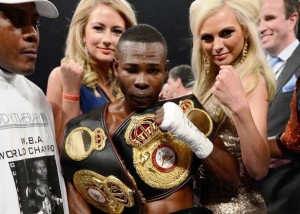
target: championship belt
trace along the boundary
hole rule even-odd
[[[280,138],[281,143],[287,147],[289,149],[295,152],[296,152],[300,153],[300,79],[299,77],[296,84],[296,88],[292,97],[291,103],[290,108],[291,106],[291,114],[289,120],[283,133]]]
[[[212,140],[215,134],[217,128],[216,124],[205,110],[194,95],[189,95],[179,98],[159,102],[142,111],[136,112],[129,116],[118,129],[113,137],[113,142],[117,143],[116,149],[124,161],[127,168],[134,177],[138,187],[147,201],[154,201],[165,197],[176,191],[190,180],[193,173],[199,165],[199,160],[186,144],[176,139],[173,135],[168,132],[162,132],[154,122],[154,115],[156,110],[161,107],[166,102],[174,102],[180,106],[185,114],[203,134]]]
[[[70,181],[85,200],[90,204],[92,209],[97,209],[97,213],[101,211],[105,213],[142,213],[142,197],[136,186],[134,179],[126,169],[115,148],[105,128],[103,120],[106,105],[89,113],[81,115],[71,120],[67,125],[65,135],[61,158],[61,162],[65,177]]]

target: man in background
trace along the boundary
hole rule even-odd
[[[283,132],[290,115],[290,104],[295,85],[297,79],[296,75],[300,73],[300,47],[299,42],[296,36],[298,28],[298,0],[264,0],[260,14],[259,30],[263,46],[268,55],[269,63],[274,73],[277,83],[277,87],[274,99],[270,103],[268,115],[268,135],[271,141],[278,134]],[[300,192],[300,162],[292,158],[285,159],[271,159],[269,174],[258,184],[264,196],[267,204],[268,213],[274,213],[278,214],[285,213],[300,213],[298,201],[296,199]]]
[[[160,96],[166,98],[166,99],[179,97],[182,96],[192,93],[192,89],[194,84],[195,79],[190,65],[186,65],[182,64],[184,65],[178,65],[174,67],[169,71],[167,83],[165,83],[161,93]]]

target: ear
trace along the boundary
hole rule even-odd
[[[114,77],[118,77],[119,76],[118,71],[119,65],[119,61],[115,58],[113,58],[113,60],[112,65],[114,66],[112,66],[114,75],[116,76]]]
[[[247,40],[249,37],[249,33],[248,29],[244,29],[244,38]]]
[[[82,42],[85,47],[86,44],[86,37],[87,36],[83,35]]]
[[[165,65],[165,82],[168,78],[170,64],[170,61],[168,60],[166,60]]]
[[[177,80],[175,80],[176,86],[178,89],[180,86],[184,86],[183,85],[181,78],[177,78]]]
[[[295,26],[297,23],[298,17],[298,13],[293,13],[289,18],[289,30],[295,31],[294,30]]]

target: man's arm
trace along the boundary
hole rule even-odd
[[[206,168],[208,169],[207,172],[209,175],[215,182],[224,186],[230,186],[233,188],[237,188],[240,184],[239,164],[237,158],[229,152],[226,148],[224,144],[221,140],[217,138],[213,142],[214,147],[213,150],[210,155],[205,158],[202,160]]]
[[[156,124],[160,126],[164,130],[166,130],[173,134],[176,138],[182,141],[188,145],[198,158],[202,159],[204,163],[207,167],[212,178],[216,179],[218,183],[231,186],[236,188],[240,183],[239,168],[237,159],[230,153],[227,150],[223,144],[220,140],[216,140],[212,143],[201,131],[196,128],[193,124],[184,114],[182,110],[179,106],[174,103],[169,102],[164,104],[163,108],[157,110],[155,118],[156,120]],[[164,111],[164,108],[168,110]]]
[[[91,210],[88,204],[81,196],[77,191],[71,182],[70,182],[66,180],[66,186],[68,199],[68,203],[70,214],[92,214]]]

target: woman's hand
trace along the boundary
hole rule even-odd
[[[61,62],[60,71],[61,69],[61,75],[63,87],[63,92],[69,94],[79,94],[84,70],[82,66],[78,63],[73,60],[67,60],[64,58]]]
[[[241,103],[242,101],[247,102],[246,96],[245,95],[244,90],[240,77],[231,65],[221,65],[220,68],[219,74],[217,75],[215,83],[213,87],[213,93],[216,98],[221,102],[221,104],[228,108],[231,111],[236,111],[238,107]]]

